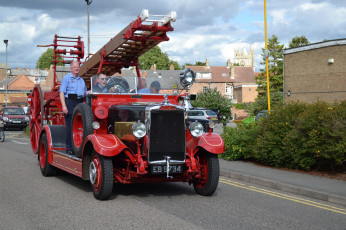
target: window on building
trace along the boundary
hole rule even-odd
[[[206,86],[203,87],[203,92],[206,92],[208,89],[208,87]]]

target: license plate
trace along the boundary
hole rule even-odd
[[[165,166],[157,165],[155,165],[151,167],[151,170],[153,174],[162,174],[167,173],[167,168],[166,164]],[[169,168],[169,173],[182,173],[182,165],[170,165]]]
[[[216,118],[212,118],[212,120],[216,120]]]
[[[12,123],[21,123],[21,121],[12,121]]]

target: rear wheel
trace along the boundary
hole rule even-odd
[[[218,185],[219,177],[219,161],[217,155],[208,153],[204,154],[199,155],[199,165],[200,163],[202,177],[193,183],[194,188],[197,194],[205,196],[209,196],[213,194],[215,191]]]
[[[113,187],[113,168],[112,159],[110,158],[99,155],[98,153],[94,151],[92,159],[89,166],[89,177],[92,188],[93,193],[96,199],[101,200],[105,200],[109,198],[112,193]]]
[[[53,173],[53,168],[48,162],[48,143],[46,134],[45,133],[41,136],[38,153],[38,158],[41,171],[42,175],[46,177],[51,176]]]

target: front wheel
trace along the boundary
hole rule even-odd
[[[200,195],[206,196],[210,196],[211,195],[215,192],[218,185],[219,177],[219,160],[216,154],[206,153],[205,154],[201,154],[199,157],[199,165],[200,163],[202,177],[194,182],[193,183],[194,188],[196,193]]]
[[[92,188],[93,193],[95,198],[99,200],[105,200],[109,198],[112,193],[113,187],[113,166],[112,159],[108,157],[105,157],[100,155],[96,152],[94,152],[91,162],[89,166],[89,177]]]

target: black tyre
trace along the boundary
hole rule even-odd
[[[45,133],[41,136],[40,140],[38,152],[38,158],[41,171],[42,175],[46,177],[53,175],[54,170],[52,166],[48,163],[48,143],[46,134]]]
[[[72,120],[71,136],[72,138],[72,148],[74,153],[77,157],[81,157],[86,137],[94,132],[92,125],[94,121],[92,110],[90,106],[86,104],[82,103],[77,105],[73,113]]]
[[[202,176],[202,178],[197,180],[193,183],[194,188],[197,194],[205,196],[209,196],[213,194],[215,192],[218,185],[219,179],[219,160],[216,154],[205,153],[207,154],[200,155],[199,158],[199,162],[201,166]]]
[[[5,134],[3,130],[1,128],[0,131],[0,142],[4,142],[5,140]]]
[[[109,198],[111,196],[113,188],[113,166],[112,159],[107,157],[102,156],[95,152],[94,151],[89,167],[89,177],[93,193],[95,198],[99,200],[105,200]]]

